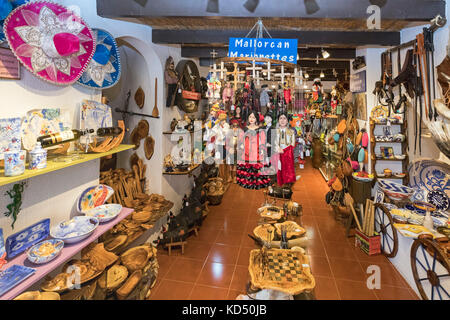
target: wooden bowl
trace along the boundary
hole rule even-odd
[[[121,260],[123,265],[127,267],[130,272],[133,272],[144,268],[152,254],[151,250],[149,246],[144,245],[142,246],[135,247],[128,250],[121,255]]]
[[[116,291],[116,295],[119,300],[125,300],[138,284],[142,278],[143,274],[142,270],[135,270],[120,288]]]
[[[126,267],[125,266],[116,264],[109,269],[105,272],[102,275],[98,280],[98,284],[100,288],[105,289],[110,291],[114,291],[117,288],[125,281],[128,276],[128,271]]]
[[[264,224],[256,227],[253,231],[254,235],[260,239],[264,241],[272,241],[274,238],[275,233],[275,229],[272,225],[268,224]]]
[[[282,223],[277,223],[274,225],[276,229],[277,234],[281,237],[281,228],[284,227],[286,228],[286,235],[288,239],[295,237],[299,237],[303,236],[306,232],[306,230],[298,225],[296,222],[292,221],[286,221]]]

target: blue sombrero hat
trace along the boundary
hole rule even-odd
[[[96,39],[96,49],[92,59],[85,71],[78,81],[79,84],[90,87],[102,89],[112,87],[119,81],[121,73],[120,55],[117,44],[113,36],[105,30],[93,28],[93,32]]]
[[[30,1],[28,0],[0,0],[0,44],[4,42],[6,39],[3,29],[4,21],[13,10],[21,5],[25,4],[26,3]]]

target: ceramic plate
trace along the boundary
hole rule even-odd
[[[43,219],[37,223],[30,226],[10,236],[6,240],[6,250],[8,258],[11,258],[16,256],[30,247],[48,237],[49,233],[50,219]]]
[[[0,296],[1,296],[26,279],[35,273],[35,269],[19,265],[13,265],[1,273],[0,274]]]
[[[30,151],[34,149],[38,137],[44,135],[60,132],[66,130],[71,129],[70,113],[68,111],[57,108],[47,109],[32,110],[28,112],[22,123],[21,130],[21,136],[24,149]]]
[[[66,243],[73,243],[78,242],[88,237],[97,227],[99,223],[98,219],[93,217],[83,216],[76,216],[69,220],[61,222],[61,223],[55,226],[50,230],[50,234],[53,238],[62,240]]]
[[[396,209],[398,208],[396,205],[388,203],[384,203],[383,205],[389,210]]]
[[[123,207],[119,204],[105,204],[100,206],[99,206],[89,210],[84,214],[87,216],[94,217],[98,219],[100,223],[103,223],[111,220],[117,217],[121,211]]]
[[[22,118],[6,118],[4,119],[0,119],[0,160],[4,158],[3,152],[12,150],[16,149],[21,150],[21,126]]]
[[[435,190],[439,190],[444,192],[450,198],[450,165],[440,161],[432,160],[419,160],[412,163],[408,166],[408,170],[410,179],[409,185],[414,188],[423,189],[427,192],[431,192]]]
[[[64,246],[64,241],[56,239],[51,239],[36,244],[28,250],[27,255],[29,261],[36,264],[41,264],[46,263],[52,260],[57,257],[60,253]]]
[[[100,128],[111,127],[113,126],[112,115],[111,107],[107,105],[102,104],[95,101],[88,100],[84,100],[80,108],[80,129],[92,129],[96,130]],[[86,137],[81,137],[80,142],[83,143]]]
[[[436,208],[437,210],[441,210],[446,211],[448,210],[450,206],[450,202],[449,198],[445,193],[440,190],[434,190],[430,192],[429,192],[427,196],[427,199],[429,203],[433,204]]]
[[[83,213],[89,210],[104,204],[114,193],[114,190],[110,187],[106,185],[101,184],[96,186],[90,187],[83,191],[81,195],[78,200],[77,205],[78,212]]]

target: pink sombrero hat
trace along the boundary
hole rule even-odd
[[[55,3],[43,1],[38,1],[23,5],[13,10],[4,23],[4,31],[10,47],[20,62],[31,72],[40,78],[54,84],[63,85],[71,85],[79,79],[88,65],[95,51],[95,39],[92,31],[83,20],[67,8]]]

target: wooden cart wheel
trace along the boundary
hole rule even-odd
[[[375,231],[380,234],[381,240],[381,250],[383,254],[387,257],[391,258],[396,256],[398,249],[398,239],[397,230],[395,229],[393,220],[391,215],[389,211],[383,204],[377,203],[375,206],[375,213],[374,217]]]
[[[449,288],[450,286],[450,262],[436,242],[428,239],[416,239],[412,244],[410,256],[412,272],[418,290],[423,300],[450,300]],[[446,281],[447,290],[443,285],[442,281]]]

